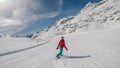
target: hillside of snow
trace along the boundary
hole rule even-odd
[[[76,32],[81,32],[101,30],[110,29],[119,28],[120,26],[120,6],[119,8],[120,4],[119,5],[120,1],[120,0],[104,0],[98,3],[89,3],[75,16],[71,16],[67,18],[63,18],[57,21],[47,29],[41,32],[41,31],[36,35],[35,35],[32,37],[36,38],[34,37],[39,38],[38,36],[40,35],[41,36],[47,37],[51,36],[50,37],[54,36],[58,35],[57,36],[61,35],[68,34]]]
[[[55,57],[59,50],[56,50],[57,45],[59,40],[60,40],[60,37],[57,37],[46,43],[42,44],[43,45],[37,44],[40,45],[33,48],[27,48],[27,49],[15,52],[12,53],[7,55],[1,55],[1,53],[0,54],[0,68],[120,68],[120,33],[120,29],[115,29],[113,30],[108,30],[95,32],[81,33],[77,33],[77,32],[73,34],[69,35],[65,35],[66,46],[68,47],[68,51],[65,51],[64,49],[64,56],[60,59],[56,59]],[[0,45],[0,50],[5,47]],[[19,45],[19,43],[17,42],[15,43]],[[8,41],[7,43],[10,43],[11,41],[10,42]],[[15,45],[11,45],[11,47]],[[15,40],[16,39],[12,40],[15,41]]]
[[[16,38],[10,37],[6,37],[4,38],[0,38],[0,56],[5,53],[10,52],[12,52],[18,50],[24,49],[30,47],[34,46],[38,43],[36,41],[28,38]]]
[[[13,34],[4,35],[0,35],[0,68],[120,68],[120,27],[120,7],[119,9],[120,4],[120,0],[104,0],[98,3],[88,3],[85,8],[84,8],[75,16],[71,16],[67,18],[63,18],[55,22],[54,24],[42,31],[35,32],[30,40],[30,38],[20,38],[16,37],[15,38]],[[61,59],[56,59],[56,55],[59,51],[60,50],[56,50],[56,48],[61,37],[61,35],[65,37],[65,42],[68,49],[68,51],[64,50],[63,57],[59,58]]]

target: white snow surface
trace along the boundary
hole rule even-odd
[[[0,37],[0,68],[120,68],[120,20],[120,7],[119,9],[120,4],[120,0],[104,0],[98,3],[90,3],[86,5],[86,7],[81,10],[76,16],[72,16],[67,18],[63,18],[59,20],[49,28],[39,32],[35,32],[32,38],[33,39],[23,38],[17,38],[8,36],[2,37]],[[62,56],[61,59],[56,59],[56,54],[60,51],[56,49],[61,36],[65,37],[66,46],[68,47],[68,51],[64,50],[63,58]]]
[[[61,58],[56,60],[56,54],[57,54],[59,50],[56,50],[57,44],[58,46],[58,42],[60,39],[60,37],[56,37],[52,39],[48,42],[45,43],[41,45],[39,43],[35,45],[40,45],[36,47],[28,49],[18,52],[13,53],[6,55],[0,55],[0,68],[120,68],[120,33],[120,29],[114,29],[112,30],[97,31],[93,32],[79,33],[74,33],[69,35],[65,35],[66,46],[67,46],[69,50],[67,52],[64,48],[64,57]],[[18,43],[15,38],[14,40],[10,40],[12,41],[16,41],[17,46],[19,46],[20,42],[19,40],[24,40],[19,38]],[[2,49],[6,46],[1,45],[0,46],[1,53],[2,51]],[[10,49],[15,46],[13,45],[9,45],[12,47],[9,47]],[[24,41],[24,43],[22,42],[23,44],[26,43],[30,43]],[[1,41],[0,39],[0,44],[3,43]],[[10,43],[9,41],[6,43]],[[43,43],[42,41],[41,43]]]
[[[34,40],[27,38],[20,38],[10,37],[6,37],[4,38],[0,38],[0,54],[3,53],[11,51],[18,50],[30,47],[36,45],[37,42]]]

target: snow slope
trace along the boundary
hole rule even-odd
[[[120,1],[120,0],[104,0],[98,3],[88,3],[77,15],[68,17],[69,18],[62,18],[57,21],[47,29],[46,30],[41,32],[40,30],[40,34],[39,34],[35,35],[34,33],[34,38],[35,36],[39,38],[39,35],[42,36],[48,37],[49,36],[55,36],[67,34],[77,32],[95,31],[100,30],[109,29],[120,28],[120,3],[119,5]]]
[[[112,30],[107,30],[94,32],[82,33],[76,33],[69,35],[65,35],[66,44],[69,50],[64,52],[65,57],[64,57],[60,59],[56,60],[55,57],[57,53],[56,47],[60,38],[61,37],[57,37],[53,39],[45,44],[41,45],[41,46],[25,50],[26,51],[23,51],[4,56],[0,56],[0,68],[120,68],[120,33],[120,29],[114,29]]]
[[[25,48],[32,46],[36,44],[35,40],[32,40],[28,38],[17,38],[7,37],[5,38],[0,38],[0,46],[1,50],[0,48],[0,53],[9,51],[18,49]]]
[[[29,49],[40,46],[41,45],[49,41],[50,40],[35,40],[28,38],[18,38],[6,36],[4,38],[0,38],[0,56],[10,55],[9,54],[20,52],[28,49]]]
[[[12,38],[8,36],[0,38],[0,68],[120,68],[120,27],[120,7],[119,9],[120,4],[120,0],[104,0],[98,3],[90,3],[86,5],[86,7],[81,10],[76,16],[72,16],[67,18],[63,18],[59,20],[49,28],[39,32],[33,34],[32,41],[31,39],[21,38]],[[56,60],[55,57],[58,52],[58,50],[56,50],[56,48],[60,39],[60,35],[64,35],[65,37],[66,44],[69,50],[68,51],[64,51],[64,55],[65,56],[60,59]],[[82,33],[82,31],[89,31],[91,32],[86,32]],[[73,34],[68,34],[71,33]]]

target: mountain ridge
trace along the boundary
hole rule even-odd
[[[42,31],[44,33],[41,33],[41,31],[40,32],[40,35],[43,36],[49,37],[59,35],[69,34],[72,33],[76,32],[80,31],[78,32],[92,31],[101,30],[108,29],[119,28],[120,26],[120,19],[119,14],[120,16],[120,11],[118,2],[120,2],[120,0],[102,0],[101,2],[95,3],[91,3],[91,2],[86,5],[77,15],[68,17],[66,18],[62,18],[58,20],[52,25],[48,28],[47,28],[43,31]]]

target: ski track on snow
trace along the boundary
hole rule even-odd
[[[64,49],[64,57],[61,58],[56,60],[55,57],[58,52],[55,49],[57,46],[58,38],[55,38],[47,43],[41,44],[43,46],[37,46],[30,49],[24,50],[20,52],[18,52],[4,56],[0,57],[0,68],[32,68],[120,68],[120,61],[119,59],[120,55],[117,53],[113,52],[108,49],[104,48],[102,44],[101,47],[97,41],[96,42],[96,37],[94,40],[93,37],[83,36],[85,35],[78,37],[76,34],[74,38],[73,36],[72,39],[73,40],[75,40],[70,42],[71,38],[67,37],[66,35],[67,41],[66,39],[66,44],[69,43],[68,47],[69,49],[69,51],[65,51]],[[75,45],[77,40],[74,39],[79,38],[80,38],[79,43],[81,44]],[[118,32],[117,30],[116,32]]]
[[[6,52],[4,53],[0,53],[0,57],[12,54],[20,52],[31,49],[37,47],[38,47],[49,42],[49,41],[42,43],[34,46],[22,49],[13,51]]]

